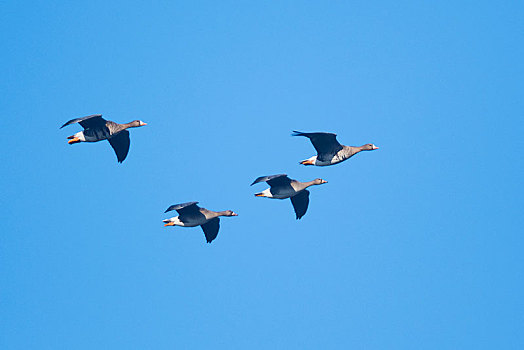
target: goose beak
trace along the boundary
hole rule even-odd
[[[300,164],[305,165],[314,165],[314,162],[310,160],[303,160],[305,161],[301,161]]]
[[[322,182],[322,184],[329,183],[325,180],[322,180],[321,184]]]
[[[169,226],[175,226],[174,222],[169,222],[165,224],[164,227]]]
[[[374,147],[371,149],[375,150],[380,148],[374,145],[373,146]]]
[[[237,216],[239,215],[233,212],[231,215],[233,216]]]
[[[262,193],[256,193],[255,196],[258,197],[264,197],[264,194]]]
[[[147,124],[148,123],[142,122],[141,126],[146,126]]]

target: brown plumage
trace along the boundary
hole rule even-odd
[[[293,136],[303,136],[309,138],[318,154],[299,163],[305,165],[326,166],[333,165],[345,161],[361,151],[365,151],[374,150],[380,148],[372,144],[368,144],[358,147],[341,145],[336,138],[336,134],[321,132],[309,133],[294,131]]]
[[[115,152],[118,162],[123,162],[127,156],[130,145],[130,138],[127,129],[130,128],[143,126],[147,124],[139,120],[135,120],[129,123],[121,124],[106,120],[100,115],[92,115],[84,117],[72,119],[64,124],[61,128],[78,122],[84,129],[84,130],[68,137],[68,143],[71,144],[82,142],[96,142],[104,140],[108,140]]]
[[[309,195],[310,193],[307,188],[314,185],[320,185],[328,182],[319,178],[306,182],[301,182],[290,178],[285,174],[278,174],[280,175],[262,176],[256,179],[251,185],[261,182],[267,182],[270,186],[270,188],[255,194],[255,196],[279,199],[285,199],[290,198],[296,215],[296,219],[301,219],[305,214],[307,210],[309,202]]]
[[[219,217],[222,216],[230,217],[239,215],[230,210],[216,212],[197,206],[198,202],[188,202],[186,203],[178,204],[170,206],[165,212],[175,210],[180,214],[178,216],[163,220],[165,224],[164,226],[175,226],[190,227],[201,226],[206,238],[207,243],[210,243],[217,237],[220,225]]]

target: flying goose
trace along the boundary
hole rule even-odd
[[[306,182],[301,182],[291,179],[285,174],[277,174],[279,175],[263,176],[256,179],[251,185],[261,182],[266,182],[269,184],[270,188],[255,194],[256,197],[263,197],[281,199],[290,198],[296,215],[297,220],[302,218],[305,214],[307,210],[309,202],[309,191],[305,189],[313,185],[318,185],[326,183],[328,182],[319,178]]]
[[[148,125],[140,120],[135,120],[125,124],[121,124],[106,120],[99,114],[69,120],[61,128],[71,124],[78,123],[85,129],[69,137],[68,143],[71,144],[82,142],[96,142],[107,139],[115,152],[119,163],[124,161],[128,153],[130,145],[130,140],[129,133],[126,129],[134,127],[138,127]]]
[[[210,243],[217,237],[219,229],[219,216],[237,216],[239,215],[230,210],[228,210],[217,212],[198,207],[198,202],[189,202],[170,206],[165,212],[166,213],[175,209],[179,214],[178,216],[163,220],[165,224],[164,226],[175,226],[190,227],[201,226],[206,238],[207,243]]]
[[[333,133],[318,132],[310,133],[295,131],[294,130],[292,136],[304,136],[309,138],[317,152],[317,155],[305,160],[301,161],[300,164],[307,165],[325,166],[337,164],[348,159],[361,151],[366,151],[375,150],[379,148],[373,144],[368,144],[358,147],[341,145],[336,138],[337,135]]]

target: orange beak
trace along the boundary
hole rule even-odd
[[[256,193],[255,196],[258,197],[264,197],[264,194],[260,193]]]
[[[310,160],[303,160],[305,161],[301,161],[300,164],[305,165],[314,165],[314,162]]]
[[[72,144],[80,142],[80,139],[76,138],[73,138],[69,140],[68,143],[68,144]]]
[[[175,226],[174,222],[169,222],[165,224],[164,227],[169,226]]]

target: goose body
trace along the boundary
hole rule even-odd
[[[267,182],[271,187],[254,195],[256,196],[277,199],[285,199],[290,198],[296,215],[296,219],[301,219],[305,214],[307,210],[309,202],[309,196],[310,192],[306,189],[311,186],[327,183],[328,182],[322,179],[317,179],[306,182],[301,182],[290,178],[285,174],[277,174],[279,175],[262,176],[256,179],[251,185],[261,182]]]
[[[372,144],[368,144],[358,147],[341,145],[336,138],[337,135],[333,133],[327,133],[321,132],[309,133],[294,131],[293,136],[303,136],[309,138],[317,152],[317,155],[300,162],[300,164],[306,165],[327,166],[337,164],[350,158],[361,151],[365,151],[374,150],[380,148]]]
[[[92,115],[81,118],[75,118],[65,123],[61,128],[71,124],[79,123],[85,129],[67,138],[69,139],[68,143],[73,144],[81,142],[96,142],[104,140],[108,140],[115,152],[118,162],[123,162],[127,156],[130,144],[130,140],[128,128],[143,126],[147,124],[139,120],[136,120],[129,123],[121,124],[106,120],[100,115]]]
[[[166,224],[163,226],[171,226],[192,227],[201,226],[206,238],[207,243],[210,243],[217,237],[219,229],[219,216],[237,216],[239,215],[230,210],[218,212],[213,211],[197,206],[198,202],[188,202],[186,203],[171,205],[165,212],[176,210],[180,215],[162,221]]]

